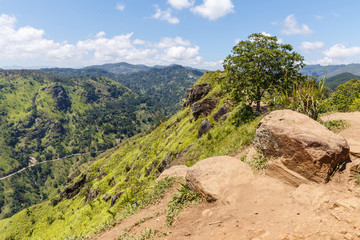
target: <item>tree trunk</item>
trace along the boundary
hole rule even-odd
[[[256,111],[259,112],[260,112],[260,100],[257,100]]]

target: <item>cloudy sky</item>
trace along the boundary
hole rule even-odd
[[[58,1],[46,0],[0,0],[0,67],[16,66],[33,67],[39,66],[60,67],[80,67],[96,64],[126,62],[134,64],[159,65],[179,64],[213,70],[222,68],[222,61],[229,53],[237,41],[246,39],[251,33],[260,32],[277,36],[282,42],[291,44],[295,50],[304,56],[307,64],[335,64],[360,63],[360,33],[359,29],[360,17],[359,13],[360,1],[306,0],[299,1],[279,0],[274,1],[262,0],[247,1],[235,0],[65,0]]]

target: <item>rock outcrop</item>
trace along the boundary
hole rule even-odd
[[[298,179],[298,182],[292,180],[288,182],[293,185],[297,185],[305,179],[319,183],[325,183],[329,180],[330,176],[338,164],[341,164],[349,158],[349,146],[345,139],[339,135],[335,134],[319,123],[304,115],[290,110],[279,110],[268,114],[259,124],[257,128],[254,140],[254,147],[261,150],[267,158],[276,158],[275,162],[270,159],[267,171],[267,175],[273,175],[282,179],[287,178]],[[300,178],[295,175],[300,175]]]
[[[192,106],[192,113],[195,119],[198,119],[201,114],[208,116],[216,106],[217,102],[217,101],[210,98],[207,98],[200,102],[195,102]]]
[[[183,107],[191,106],[194,102],[198,101],[202,98],[210,91],[211,85],[210,83],[203,83],[205,84],[200,84],[195,86],[192,88],[187,89],[186,94],[186,99],[183,105]]]
[[[64,88],[60,85],[50,86],[50,92],[55,102],[56,108],[61,111],[66,111],[70,109],[72,104],[70,99]]]
[[[87,176],[86,174],[81,174],[80,178],[74,183],[65,187],[64,191],[60,194],[60,196],[59,200],[66,199],[64,198],[69,199],[77,195],[86,182]]]
[[[197,163],[188,170],[185,178],[188,186],[194,191],[200,193],[204,199],[210,202],[220,199],[228,195],[227,191],[243,184],[250,182],[253,177],[253,173],[250,167],[245,163],[233,157],[227,156],[219,156],[205,159]]]
[[[219,109],[214,115],[214,119],[217,123],[221,118],[222,116],[226,114],[228,109],[225,103],[224,105],[222,105]]]
[[[208,132],[211,128],[211,127],[210,123],[208,119],[205,119],[201,124],[199,130],[198,129],[198,134],[197,138],[199,138],[204,134]]]

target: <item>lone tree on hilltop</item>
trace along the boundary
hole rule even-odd
[[[292,51],[292,46],[288,44],[281,44],[275,36],[270,36],[260,33],[254,33],[248,37],[247,41],[241,41],[233,47],[232,53],[225,59],[223,64],[224,68],[228,73],[228,84],[232,90],[232,95],[235,101],[239,102],[245,98],[250,104],[257,102],[256,110],[260,112],[260,105],[261,99],[266,91],[275,88],[281,88],[289,89],[294,81],[298,80],[300,75],[298,72],[304,65],[302,56],[297,53]]]

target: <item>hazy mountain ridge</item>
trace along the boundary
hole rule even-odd
[[[331,65],[327,66],[317,65],[305,65],[303,69],[302,68],[300,72],[305,75],[315,76],[316,77],[320,79],[325,76],[328,78],[334,76],[338,74],[347,72],[356,75],[360,75],[360,64],[348,64],[346,65]]]

